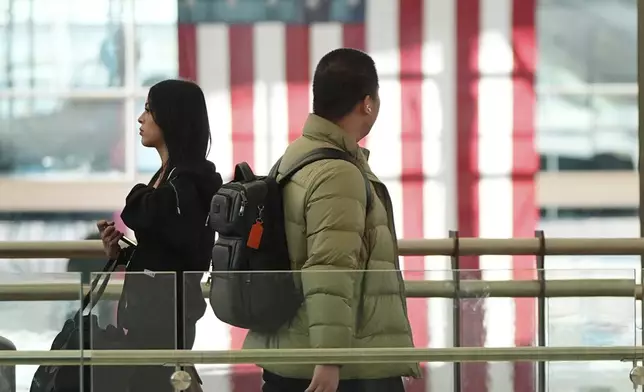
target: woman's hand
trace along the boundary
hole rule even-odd
[[[99,231],[101,239],[103,243],[104,251],[108,258],[113,260],[117,259],[120,251],[120,247],[117,242],[122,238],[123,234],[114,227],[114,222],[108,222],[105,220],[101,220],[97,222],[97,227]]]

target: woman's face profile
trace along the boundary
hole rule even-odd
[[[164,145],[163,135],[159,126],[157,125],[149,108],[148,102],[146,102],[144,112],[139,116],[138,121],[141,125],[139,129],[139,134],[141,137],[141,144],[146,147],[158,148]]]

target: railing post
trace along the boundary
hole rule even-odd
[[[642,86],[644,83],[644,27],[642,24],[644,20],[644,5],[641,0],[637,1],[637,74],[638,96],[638,147],[639,152],[638,159],[639,197],[639,211],[640,237],[644,237],[644,138],[644,98],[642,94]],[[642,321],[640,320],[642,339],[642,344],[644,344],[644,298],[640,301]],[[644,283],[644,254],[640,254],[640,283]],[[644,357],[641,362],[644,364]],[[633,364],[636,366],[637,362]]]
[[[545,233],[541,230],[537,231],[535,231],[535,235],[539,240],[539,250],[536,259],[536,263],[539,286],[539,295],[537,299],[538,313],[537,319],[538,329],[537,343],[539,347],[546,347],[546,302],[545,298],[546,292],[545,255]],[[547,389],[547,384],[546,365],[545,361],[538,361],[537,365],[538,389],[539,392],[545,392]]]
[[[16,392],[16,384],[15,369],[15,365],[4,365],[0,367],[0,392]],[[0,337],[0,350],[16,351],[16,346],[9,340],[1,336]]]
[[[453,298],[452,316],[453,330],[453,347],[461,347],[461,324],[460,319],[461,311],[460,294],[461,290],[460,285],[460,256],[459,235],[458,231],[449,231],[449,237],[453,240],[454,244],[453,248],[454,250],[451,256],[451,266],[455,291]],[[460,362],[456,362],[453,364],[454,374],[454,392],[461,392],[461,366]]]

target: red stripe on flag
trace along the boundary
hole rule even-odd
[[[254,118],[253,114],[254,104],[253,86],[254,82],[254,41],[253,37],[254,27],[250,25],[232,25],[228,27],[229,37],[230,81],[230,92],[232,115],[232,144],[233,152],[232,157],[233,165],[240,162],[248,162],[251,168],[254,164]],[[261,383],[261,376],[254,365],[233,365],[231,369],[232,373],[232,392],[242,392],[259,390]],[[242,329],[231,327],[231,349],[236,350],[242,347],[247,331]]]
[[[178,33],[179,69],[179,77],[187,80],[197,81],[197,59],[196,36],[196,24],[189,24],[183,23],[178,25]]]
[[[357,49],[365,52],[366,45],[365,26],[364,24],[344,24],[343,27],[343,47]],[[367,136],[358,142],[361,147],[366,147]]]
[[[535,26],[536,8],[536,0],[513,0],[512,29],[512,42],[514,55],[513,86],[513,215],[513,237],[532,237],[538,222],[534,180],[538,170],[539,160],[535,145],[535,108],[536,102],[535,89],[536,53],[537,55]],[[515,346],[533,346],[535,342],[536,322],[536,300],[532,298],[515,298]],[[514,392],[535,392],[536,384],[534,362],[515,362],[514,367]],[[536,278],[535,262],[533,256],[513,256],[513,280],[531,280]]]
[[[343,47],[357,49],[362,51],[366,51],[366,47],[365,24],[343,24]],[[359,143],[361,147],[366,147],[367,136],[365,136]]]
[[[254,82],[253,33],[253,25],[231,25],[229,29],[230,77],[230,86],[232,118],[233,165],[243,161],[249,162],[250,167],[254,166],[254,119],[253,115],[254,101],[253,86]]]
[[[287,92],[288,128],[288,135],[290,143],[301,135],[303,126],[309,112],[310,48],[310,31],[309,26],[286,26],[286,70]]]
[[[458,0],[456,4],[457,80],[457,163],[458,229],[462,237],[479,237],[479,189],[478,144],[478,98],[479,68],[478,64],[480,19],[480,0]],[[484,308],[476,305],[477,299],[462,299],[460,303],[460,313],[461,321],[459,326],[461,345],[465,347],[484,347],[486,332],[484,326]],[[461,368],[461,384],[463,392],[487,392],[488,367],[486,363],[462,363]],[[481,280],[481,274],[478,256],[460,257],[461,279]]]
[[[343,27],[343,47],[356,49],[364,51],[366,45],[365,28],[364,24],[344,24]]]
[[[423,0],[406,0],[400,3],[399,27],[401,103],[402,173],[403,238],[424,238],[423,189],[422,112],[422,76]],[[407,299],[409,316],[413,331],[414,343],[416,347],[428,347],[429,340],[427,299],[423,298]],[[424,280],[425,263],[423,256],[407,256],[404,263],[405,271],[403,272],[405,280],[420,281]],[[425,390],[426,382],[414,382],[408,391],[412,392],[421,392]]]

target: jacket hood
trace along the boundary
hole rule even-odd
[[[196,163],[184,164],[178,165],[171,171],[168,178],[171,179],[179,176],[191,178],[197,190],[199,196],[200,202],[204,209],[209,210],[211,200],[214,195],[219,189],[223,183],[221,175],[217,172],[215,164],[207,160]]]

